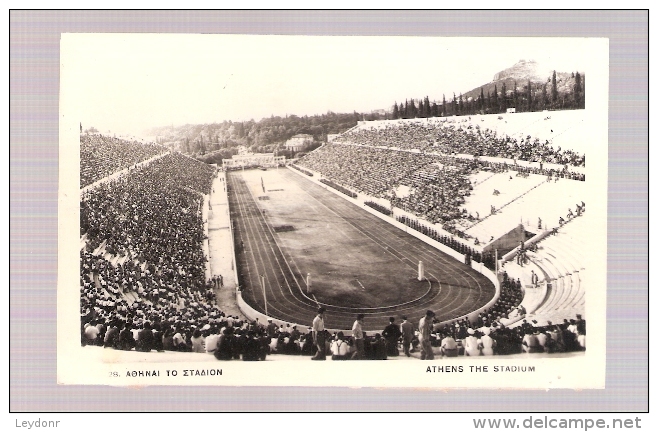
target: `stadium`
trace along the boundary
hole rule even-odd
[[[584,110],[572,110],[369,121],[363,121],[298,159],[254,155],[219,166],[207,164],[164,146],[80,131],[80,280],[81,344],[129,351],[206,353],[205,360],[319,358],[423,358],[484,355],[576,354],[585,350],[586,249],[587,237],[585,153],[593,147]],[[322,315],[321,343],[313,333],[319,311]],[[412,332],[405,336],[402,321]]]

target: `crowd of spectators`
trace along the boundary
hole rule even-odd
[[[537,138],[534,139],[529,135],[524,138],[518,139],[507,136],[498,136],[495,131],[488,129],[482,130],[479,126],[455,124],[445,121],[441,122],[406,123],[387,124],[379,128],[358,128],[348,131],[334,140],[338,143],[348,143],[369,146],[379,146],[410,150],[418,150],[422,152],[439,152],[445,154],[465,154],[496,157],[534,162],[552,163],[562,165],[585,166],[585,156],[570,150],[556,149],[547,141],[543,143]]]
[[[585,322],[579,315],[575,319],[564,319],[563,323],[555,324],[550,322],[544,326],[538,326],[536,322],[529,322],[524,319],[521,325],[513,328],[494,322],[490,325],[464,322],[442,327],[434,330],[431,336],[431,345],[445,357],[505,355],[527,353],[551,353],[581,351],[586,350],[586,337]]]
[[[300,159],[299,164],[319,172],[332,181],[371,196],[390,200],[392,205],[434,222],[445,222],[461,217],[460,207],[472,188],[467,176],[472,172],[472,168],[465,164],[458,166],[448,164],[450,158],[436,155],[424,155],[412,152],[347,145],[326,145]],[[412,192],[405,196],[397,196],[395,190],[402,185],[410,187]]]
[[[557,181],[561,178],[570,180],[585,181],[585,174],[570,171],[566,165],[560,170],[546,167],[541,163],[539,167],[535,166],[526,166],[504,162],[497,162],[475,158],[469,159],[461,157],[449,156],[448,159],[450,164],[457,166],[469,168],[472,171],[478,170],[479,171],[485,170],[494,173],[504,173],[512,171],[516,172],[518,176],[526,176],[530,174],[543,175],[547,176],[549,180]]]
[[[203,235],[203,225],[201,219],[201,209],[204,194],[209,193],[215,168],[177,154],[169,154],[126,175],[86,192],[81,199],[81,235],[86,234],[89,247],[93,250],[104,243],[105,248],[111,255],[128,255],[132,258],[155,265],[169,263],[177,272],[192,274],[198,271],[198,262],[204,258],[200,246]]]
[[[189,351],[185,344],[190,347],[194,331],[206,325],[217,323],[240,322],[236,317],[227,316],[216,307],[212,284],[208,282],[200,286],[183,288],[164,275],[152,274],[137,263],[130,260],[116,266],[102,256],[97,256],[83,250],[81,254],[81,333],[83,345],[97,345],[127,350],[145,350],[147,344],[139,337],[140,331],[147,328],[155,333],[155,339],[160,338],[172,331],[179,334],[179,340],[186,343],[177,347],[178,351]],[[152,349],[162,349],[157,343]]]
[[[80,134],[80,188],[84,187],[115,172],[119,171],[167,151],[165,147],[151,143],[145,143],[137,141],[132,141],[96,134]]]
[[[391,200],[392,205],[419,216],[432,223],[445,223],[462,217],[462,211],[459,207],[465,203],[465,197],[469,196],[472,189],[468,176],[472,170],[463,166],[431,164],[414,172],[404,180],[407,186],[411,187],[413,192],[406,196],[402,197],[393,196]]]
[[[563,323],[555,324],[549,321],[545,326],[539,326],[537,320],[525,320],[525,310],[521,304],[523,293],[520,280],[513,280],[504,272],[500,296],[494,305],[478,314],[472,321],[467,318],[444,325],[435,323],[430,339],[431,344],[441,355],[451,357],[460,356],[501,355],[544,352],[549,353],[586,350],[586,329],[585,320],[578,314],[575,319],[564,319]],[[500,320],[519,316],[521,324],[513,328],[506,327]]]
[[[158,327],[164,332],[170,327],[177,326],[179,331],[193,331],[192,324],[208,324],[225,316],[214,306],[213,282],[205,279],[205,265],[207,260],[202,249],[204,238],[202,215],[203,194],[209,193],[215,173],[214,168],[178,154],[170,154],[137,168],[126,175],[103,184],[85,193],[81,200],[81,229],[87,243],[81,253],[81,313],[83,329],[83,342],[90,331],[89,325],[109,328],[112,323],[135,330],[148,322],[152,331]]]
[[[366,147],[339,145],[326,145],[308,154],[298,160],[298,165],[320,172],[323,176],[343,185],[347,186],[361,193],[380,198],[385,198],[389,196],[390,190],[398,186],[401,179],[405,178],[407,174],[418,168],[418,164],[426,165],[430,161],[423,161],[418,154]]]

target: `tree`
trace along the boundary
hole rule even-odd
[[[204,140],[203,135],[200,135],[199,145],[199,149],[202,155],[206,153],[206,148]]]
[[[410,100],[409,109],[409,116],[410,118],[414,118],[417,117],[417,109],[414,102],[414,98]]]
[[[528,112],[532,111],[532,106],[533,108],[532,102],[533,104],[532,97],[532,88],[530,80],[528,80],[527,91],[527,110]]]
[[[582,92],[581,77],[578,71],[575,75],[574,93],[574,97],[575,107],[578,108],[583,108],[585,104],[582,104],[583,97]]]
[[[543,84],[542,88],[541,99],[541,108],[545,109],[548,105],[547,87],[546,84]]]
[[[459,110],[460,114],[464,112],[463,106],[464,107],[462,94],[460,92],[459,101]]]
[[[498,106],[498,86],[494,84],[494,89],[493,100],[491,100],[491,109],[495,111],[493,112],[498,112],[500,108]]]
[[[503,82],[501,96],[501,111],[504,112],[506,111],[507,107],[507,91],[506,84],[507,83]]]
[[[557,108],[558,96],[557,83],[556,72],[554,69],[552,76],[552,83],[551,100],[551,104],[553,108]]]
[[[409,118],[409,106],[408,101],[409,100],[405,99],[404,111],[403,118]]]
[[[430,97],[426,96],[423,103],[424,107],[424,113],[423,117],[430,117],[432,116],[430,106],[429,98]]]
[[[483,87],[481,87],[481,90],[479,102],[479,109],[482,111],[486,110],[485,109],[485,102],[484,98]]]
[[[515,109],[518,108],[518,95],[516,92],[516,81],[514,81],[514,90],[512,93],[512,102],[514,103],[514,107]]]
[[[398,119],[399,117],[399,112],[397,104],[397,102],[395,102],[393,108],[393,119]]]
[[[442,114],[445,118],[446,114],[446,105],[445,94],[443,94],[442,107]]]

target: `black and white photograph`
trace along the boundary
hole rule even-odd
[[[589,389],[605,386],[608,139],[608,39],[594,38],[213,35],[207,34],[67,33],[61,39],[57,381],[61,384],[256,386],[355,386],[359,387]]]

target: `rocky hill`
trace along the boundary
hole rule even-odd
[[[492,82],[510,79],[520,81],[531,79],[532,82],[544,82],[551,73],[553,71],[547,70],[540,70],[540,66],[535,60],[523,60],[523,59],[511,67],[499,72],[494,75]]]
[[[464,100],[468,100],[468,98],[477,99],[480,95],[482,90],[485,96],[489,93],[493,94],[496,88],[500,97],[504,83],[508,96],[513,93],[515,85],[517,92],[523,92],[527,91],[528,80],[530,82],[533,92],[541,91],[543,86],[547,85],[547,92],[550,93],[551,89],[551,80],[553,70],[540,64],[533,60],[524,60],[522,59],[514,65],[495,74],[492,81],[469,91],[463,94]],[[571,94],[575,84],[575,71],[571,72],[556,71],[557,85],[558,95],[565,96]],[[584,73],[580,76],[584,79]]]

